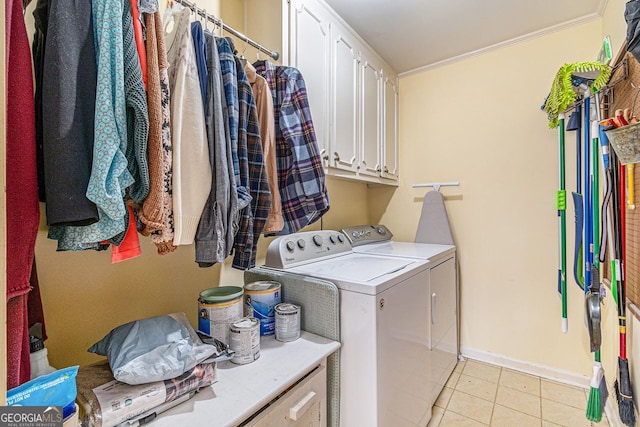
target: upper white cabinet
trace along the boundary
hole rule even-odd
[[[289,10],[289,65],[299,68],[305,79],[312,116],[324,165],[329,175],[375,183],[397,185],[398,174],[397,157],[397,119],[398,97],[396,74],[340,17],[321,0],[291,0]]]
[[[359,79],[359,66],[360,62],[357,47],[347,34],[339,28],[333,28],[332,41],[333,75],[334,75],[332,95],[334,99],[340,99],[340,102],[336,102],[333,111],[333,151],[330,156],[329,165],[340,170],[356,173],[358,166],[358,141],[359,89],[358,85]]]
[[[391,72],[384,73],[383,69],[383,121],[384,146],[382,164],[382,177],[386,179],[397,181],[398,177],[398,91],[397,77]]]
[[[331,77],[330,63],[331,40],[330,36],[331,16],[319,3],[301,0],[291,1],[289,32],[290,49],[289,53],[290,65],[299,69],[302,73],[305,81],[310,108],[321,156],[323,157],[325,165],[329,154],[330,116],[330,100],[329,96]]]

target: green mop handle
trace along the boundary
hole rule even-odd
[[[558,116],[559,122],[559,184],[560,188],[557,193],[557,207],[559,219],[559,235],[560,239],[559,258],[559,275],[558,279],[562,302],[562,329],[563,333],[567,333],[568,329],[567,306],[566,271],[566,201],[565,178],[565,135],[564,131],[565,121],[565,116],[563,113]]]

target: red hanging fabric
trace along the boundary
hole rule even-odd
[[[23,15],[22,0],[6,0],[5,5],[6,67],[6,219],[7,257],[7,388],[13,388],[29,380],[30,375],[27,295],[30,289],[30,280],[35,244],[39,222],[39,212],[36,167],[35,112],[33,90],[31,55]]]

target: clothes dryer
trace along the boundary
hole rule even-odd
[[[457,362],[459,352],[458,331],[458,298],[456,248],[452,245],[418,243],[393,241],[391,232],[385,225],[363,225],[346,228],[341,230],[350,242],[354,252],[396,258],[411,258],[429,261],[429,281],[423,285],[429,288],[430,321],[429,319],[430,337],[429,347],[431,352],[432,405],[434,403],[454,369]]]
[[[429,288],[423,284],[429,280],[429,266],[426,260],[356,253],[341,232],[324,230],[297,233],[277,238],[269,244],[264,267],[334,282],[339,289],[341,349],[340,358],[340,425],[345,427],[362,426],[372,427],[425,426],[431,417],[429,327]]]

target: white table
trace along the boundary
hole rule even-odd
[[[148,425],[154,427],[172,427],[235,426],[251,416],[305,375],[317,367],[328,356],[339,348],[340,343],[303,331],[300,338],[292,342],[279,342],[272,336],[261,337],[261,355],[259,359],[247,365],[238,365],[228,361],[217,364],[218,382],[202,390],[193,398],[163,413]]]

